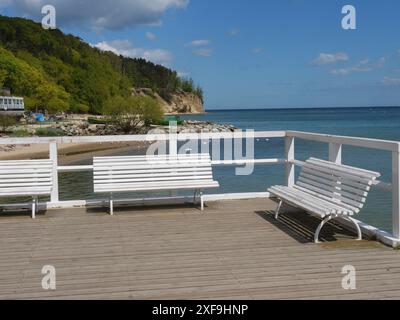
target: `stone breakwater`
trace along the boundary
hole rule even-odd
[[[115,125],[99,124],[77,123],[65,123],[51,126],[51,128],[56,129],[61,133],[62,132],[67,136],[92,136],[134,134],[146,134],[155,130],[158,133],[169,133],[169,126],[162,126],[154,125],[147,127],[135,128],[134,127],[130,133],[122,132]],[[184,121],[183,124],[177,127],[178,132],[201,133],[208,133],[231,132],[236,130],[235,126],[230,125],[211,123],[213,122],[189,121]]]
[[[156,133],[169,133],[169,126],[153,125],[133,128],[130,132],[121,131],[118,127],[112,124],[90,124],[86,121],[73,121],[42,125],[26,125],[17,127],[12,130],[16,132],[21,129],[25,134],[19,137],[30,136],[82,136],[91,136],[139,134]],[[226,124],[219,124],[210,122],[196,121],[185,121],[177,127],[178,133],[182,132],[189,133],[208,133],[233,132],[237,130],[234,126]],[[0,137],[17,136],[14,134],[0,135]],[[40,135],[37,130],[42,130]]]

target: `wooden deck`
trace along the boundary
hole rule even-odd
[[[38,216],[37,220],[31,220],[28,215],[11,215],[7,213],[0,215],[0,299],[7,299],[245,299],[265,299],[304,298],[320,299],[337,298],[353,299],[364,298],[400,298],[400,252],[373,241],[358,242],[351,240],[351,234],[334,225],[328,225],[322,236],[328,241],[318,246],[312,243],[312,234],[319,221],[299,212],[294,214],[286,209],[279,222],[275,222],[269,211],[276,206],[272,201],[266,199],[209,202],[204,214],[191,206],[181,206],[117,209],[114,217],[106,215],[103,209],[54,210]],[[54,265],[57,273],[57,290],[46,291],[41,288],[41,270],[43,265]],[[342,267],[351,264],[357,269],[357,290],[349,291],[342,290]]]

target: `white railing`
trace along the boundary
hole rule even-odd
[[[22,138],[0,138],[0,145],[45,144],[49,144],[49,157],[54,161],[53,176],[53,190],[50,201],[47,205],[50,208],[83,205],[87,202],[82,200],[70,201],[59,201],[58,178],[58,172],[88,171],[93,170],[93,165],[69,166],[58,166],[58,144],[84,143],[169,141],[169,154],[177,154],[179,141],[195,140],[206,141],[213,140],[232,139],[285,138],[285,158],[234,160],[212,160],[213,166],[240,166],[248,164],[261,165],[285,165],[285,181],[288,186],[295,184],[295,167],[304,164],[295,158],[295,140],[299,139],[327,143],[329,152],[329,161],[341,164],[343,146],[346,145],[392,152],[392,182],[388,183],[377,181],[375,187],[387,192],[392,192],[392,235],[386,232],[364,224],[360,222],[365,232],[373,234],[385,243],[396,246],[400,244],[400,142],[374,139],[341,136],[292,131],[262,131],[258,132],[222,133],[211,133],[155,134],[141,135],[107,136],[59,137],[40,138],[36,137]],[[266,193],[243,193],[242,198],[266,196]],[[228,195],[210,195],[210,200],[227,199]],[[240,194],[229,195],[229,198],[241,198]]]

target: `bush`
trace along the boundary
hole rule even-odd
[[[16,125],[17,121],[16,118],[8,115],[0,115],[0,132],[4,132],[3,133],[7,132],[8,129],[13,126]]]
[[[91,124],[102,124],[106,125],[108,124],[112,124],[114,123],[113,119],[109,118],[101,118],[103,119],[95,118],[88,118],[88,123]]]
[[[31,136],[30,132],[26,129],[25,129],[19,128],[21,129],[18,129],[12,132],[11,136],[14,137],[27,137]]]
[[[161,107],[157,100],[147,96],[131,96],[127,97],[114,97],[108,101],[104,110],[104,113],[110,116],[112,121],[119,129],[125,133],[137,132],[143,125],[145,126],[162,121],[163,116],[163,112]]]
[[[37,136],[42,137],[51,137],[62,136],[64,135],[64,131],[54,128],[38,128],[35,133],[36,133]]]

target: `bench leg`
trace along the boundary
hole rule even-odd
[[[196,206],[197,200],[197,198],[198,190],[195,190],[193,198],[193,202]]]
[[[39,212],[39,198],[37,197],[35,198],[36,204],[35,208],[36,210],[36,214],[40,213]]]
[[[352,217],[348,216],[344,217],[342,217],[349,221],[353,223],[356,228],[357,234],[357,241],[361,241],[362,239],[362,233],[361,229],[359,225]]]
[[[113,204],[114,200],[113,202],[113,194],[110,194],[109,204],[110,214],[111,216],[114,215],[114,211]]]
[[[281,199],[278,204],[277,208],[275,212],[275,218],[277,221],[279,217],[279,213],[282,206],[283,201]]]
[[[322,229],[326,223],[327,223],[335,217],[331,216],[326,217],[320,224],[317,229],[315,233],[314,239],[314,243],[316,244],[320,243],[319,240],[319,236]]]
[[[204,211],[204,196],[202,191],[200,191],[200,197],[201,207],[201,211]]]
[[[36,199],[34,198],[32,198],[32,215],[31,213],[32,219],[34,219],[36,218]]]

